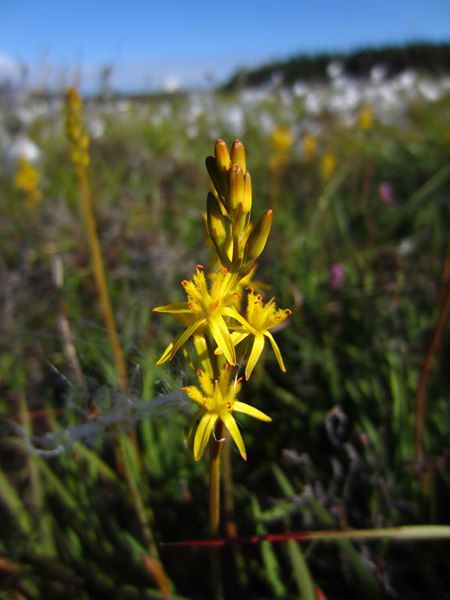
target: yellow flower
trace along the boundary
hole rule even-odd
[[[314,135],[310,133],[306,133],[303,139],[303,145],[305,160],[309,162],[312,160],[316,152],[317,146],[317,140]]]
[[[89,154],[89,137],[84,127],[83,100],[75,88],[72,87],[68,89],[66,96],[66,132],[70,142],[70,157],[73,164],[77,169],[84,169],[88,166],[90,161]]]
[[[277,127],[272,131],[271,138],[273,148],[276,153],[285,154],[289,151],[293,143],[292,135],[289,129],[284,127]]]
[[[224,317],[235,317],[236,311],[231,309],[235,292],[230,292],[234,284],[233,275],[225,268],[219,269],[212,277],[212,284],[209,289],[202,265],[197,265],[196,271],[192,279],[181,281],[188,298],[187,302],[174,303],[154,308],[155,312],[175,314],[183,317],[189,323],[185,331],[168,346],[156,364],[160,365],[173,358],[176,353],[188,340],[194,334],[204,333],[208,329],[217,345],[231,365],[236,365],[236,355],[230,332]]]
[[[364,131],[370,130],[373,126],[374,118],[372,109],[369,105],[365,105],[362,109],[359,114],[358,121],[358,127]]]
[[[283,168],[287,161],[289,152],[293,144],[293,140],[291,132],[286,127],[278,127],[273,130],[271,135],[272,151],[268,164],[270,170],[277,171]]]
[[[34,211],[42,196],[39,186],[40,182],[39,174],[36,168],[24,157],[20,157],[18,162],[17,169],[15,174],[14,181],[16,188],[25,193],[27,197],[30,209]]]
[[[332,152],[328,152],[323,155],[320,166],[320,170],[322,178],[326,181],[330,178],[335,171],[337,162],[335,154],[331,153]]]
[[[274,297],[268,303],[263,303],[262,296],[250,290],[248,295],[246,319],[235,313],[234,318],[240,322],[241,326],[233,327],[232,341],[235,346],[239,344],[251,334],[254,338],[245,371],[245,378],[248,380],[265,346],[265,338],[269,339],[271,345],[276,358],[281,370],[285,373],[286,369],[279,348],[270,330],[281,324],[292,312],[288,309],[277,309]]]
[[[182,388],[190,398],[201,406],[202,415],[194,439],[194,460],[199,460],[202,456],[219,419],[223,422],[237,446],[242,457],[245,461],[247,457],[244,442],[232,412],[241,412],[263,421],[270,422],[271,418],[263,412],[248,404],[238,401],[236,397],[240,390],[240,384],[237,380],[231,381],[231,369],[223,368],[219,379],[214,380],[206,373],[199,371],[198,378],[201,390],[195,386],[189,386]]]

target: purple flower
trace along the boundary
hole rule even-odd
[[[388,182],[384,181],[379,184],[378,191],[379,197],[381,201],[385,204],[389,204],[392,203],[393,199],[393,189],[392,185]]]
[[[330,266],[329,275],[329,286],[331,290],[337,290],[341,288],[345,277],[345,271],[344,266],[340,263],[334,263]]]

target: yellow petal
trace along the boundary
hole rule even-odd
[[[214,393],[214,384],[213,382],[210,374],[206,372],[202,372],[198,375],[198,379],[201,386],[206,396],[212,397]]]
[[[203,335],[199,335],[197,331],[193,337],[193,341],[196,352],[201,364],[202,369],[207,372],[211,377],[213,374],[213,369],[210,358],[206,341]]]
[[[171,356],[171,355],[173,347],[173,342],[171,342],[167,347],[160,358],[158,360],[156,364],[158,366],[163,364],[172,357]]]
[[[182,388],[184,392],[188,395],[189,398],[203,406],[206,400],[206,399],[201,392],[196,386],[187,386]]]
[[[191,418],[189,421],[189,425],[188,430],[187,437],[188,443],[191,440],[194,428],[200,417],[204,414],[204,410],[200,408],[199,408]]]
[[[256,331],[244,317],[233,307],[227,307],[223,309],[223,314],[236,320],[240,322],[243,327],[248,331],[256,335]]]
[[[248,337],[249,333],[245,333],[233,332],[231,334],[231,339],[234,346],[236,346],[240,343],[247,337]],[[220,348],[216,348],[215,353],[216,355],[220,355],[224,353],[222,351]]]
[[[208,443],[211,434],[218,418],[218,414],[206,412],[201,419],[196,432],[194,442],[194,457],[197,462],[201,458]]]
[[[181,348],[194,333],[205,321],[204,319],[199,319],[201,320],[196,321],[185,330],[173,343],[173,347],[170,356],[170,360],[175,355],[177,351]]]
[[[264,347],[265,343],[263,334],[257,334],[254,338],[253,346],[248,359],[245,371],[245,377],[247,380],[250,378],[251,374],[259,359]]]
[[[193,311],[189,307],[187,302],[179,302],[152,308],[153,312],[168,313],[176,314],[177,313],[190,313]]]
[[[247,458],[244,442],[238,427],[234,418],[230,413],[226,412],[221,417],[232,438],[233,438],[243,459],[246,460]]]
[[[258,409],[252,406],[242,402],[238,401],[234,401],[233,406],[233,410],[239,412],[246,414],[262,421],[268,422],[272,421],[271,417],[267,415]]]
[[[286,372],[286,370],[281,353],[277,344],[272,334],[268,331],[267,330],[264,334],[269,340],[271,344],[272,348],[282,372]]]
[[[239,344],[250,335],[249,333],[245,333],[233,332],[232,335],[232,341],[234,345],[235,346],[237,346]]]
[[[226,324],[222,316],[216,316],[208,318],[208,324],[212,335],[218,347],[220,347],[224,354],[228,362],[232,365],[236,365],[236,356],[230,333]]]

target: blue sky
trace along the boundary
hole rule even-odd
[[[186,84],[194,84],[204,81],[206,72],[221,80],[237,67],[253,65],[275,58],[288,56],[301,51],[346,50],[361,46],[421,39],[442,41],[450,39],[450,0],[374,0],[366,3],[353,0],[268,0],[233,2],[216,0],[183,2],[166,0],[91,1],[17,0],[0,0],[0,73],[13,61],[18,60],[27,64],[35,78],[72,77],[76,68],[81,69],[85,85],[92,85],[102,64],[114,64],[114,83],[121,87],[141,88],[146,85],[157,85],[168,78],[175,78]]]

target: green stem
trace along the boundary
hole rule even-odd
[[[87,175],[85,169],[79,167],[76,173],[83,209],[94,275],[102,312],[119,378],[120,385],[122,390],[126,391],[128,386],[127,378],[126,365],[122,348],[120,343],[110,297],[107,286],[104,265],[99,240],[96,229],[96,225]]]
[[[148,513],[145,507],[139,488],[138,481],[134,472],[129,453],[132,449],[130,439],[125,435],[121,435],[116,446],[116,456],[122,464],[124,477],[131,496],[132,503],[137,517],[144,542],[151,558],[153,559],[151,573],[156,584],[162,593],[164,598],[170,597],[170,584],[159,557],[158,548],[153,535],[149,520]]]
[[[224,526],[227,539],[238,539],[238,531],[236,522],[234,518],[234,507],[233,484],[231,454],[232,445],[230,436],[228,435],[224,444],[223,459],[223,486],[224,494],[223,498],[224,518]],[[238,545],[233,545],[232,549],[236,572],[239,578],[240,585],[245,588],[248,583],[248,579],[245,568],[245,561],[241,550]]]
[[[211,539],[219,537],[220,529],[220,455],[223,442],[219,441],[223,439],[224,429],[223,422],[219,419],[215,428],[214,435],[211,439],[210,446],[210,463],[209,512],[209,531]],[[211,548],[211,565],[213,589],[213,596],[214,600],[218,600],[223,597],[220,557],[220,552],[218,548]]]
[[[425,454],[424,449],[425,420],[426,406],[426,391],[433,364],[438,354],[444,335],[446,323],[450,312],[450,238],[449,238],[445,257],[441,282],[441,299],[437,317],[431,339],[425,355],[422,362],[416,395],[415,434],[416,458],[418,462],[423,462]]]
[[[220,457],[222,442],[218,440],[222,440],[224,433],[224,429],[222,421],[218,420],[215,430],[215,436],[211,437],[210,450],[210,463],[209,514],[210,536],[213,537],[218,537],[220,526]]]

